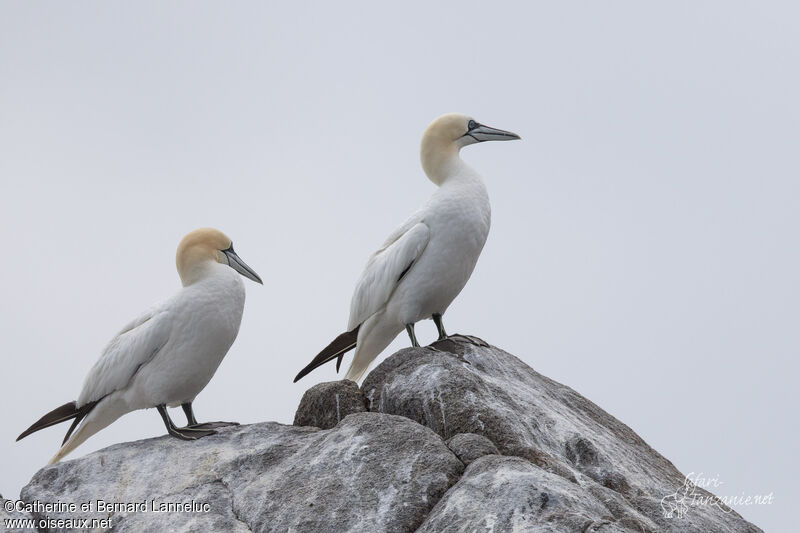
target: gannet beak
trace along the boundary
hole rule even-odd
[[[494,128],[480,124],[477,125],[477,126],[466,133],[478,142],[493,141],[504,141],[521,139],[518,135],[514,133]]]
[[[227,249],[222,251],[226,256],[229,266],[245,277],[263,285],[263,282],[256,272],[249,267],[235,252],[232,245]]]

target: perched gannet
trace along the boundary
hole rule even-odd
[[[169,434],[182,439],[192,440],[216,433],[211,428],[236,424],[222,422],[198,424],[192,410],[192,401],[208,383],[237,336],[245,303],[245,288],[239,274],[262,284],[260,277],[238,257],[229,238],[217,229],[205,228],[188,233],[179,244],[176,256],[177,269],[183,286],[173,297],[153,307],[126,325],[110,342],[87,376],[77,401],[67,403],[45,415],[19,436],[17,441],[38,430],[69,420],[73,420],[60,449],[49,464],[57,462],[87,439],[125,414],[134,410],[157,407]],[[188,426],[179,428],[174,425],[166,410],[166,406],[174,407],[182,405]]]
[[[414,331],[414,324],[422,319],[433,318],[441,340],[447,337],[441,317],[469,279],[487,238],[490,227],[490,202],[481,177],[459,157],[460,148],[483,141],[520,139],[518,135],[482,125],[471,118],[460,114],[446,114],[434,120],[424,132],[421,143],[421,162],[427,177],[439,187],[424,206],[391,234],[381,247],[370,258],[358,281],[352,298],[347,332],[340,335],[315,357],[295,378],[295,382],[322,364],[337,358],[337,372],[344,354],[355,347],[354,357],[345,379],[358,381],[374,359],[405,327],[413,346],[419,346]]]

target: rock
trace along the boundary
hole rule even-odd
[[[372,413],[360,413],[348,416],[337,426],[330,430],[265,423],[221,429],[218,434],[191,442],[163,437],[116,445],[81,458],[42,468],[22,491],[23,501],[95,502],[136,503],[194,502],[209,505],[209,511],[157,513],[147,510],[85,513],[82,518],[110,516],[114,531],[381,531],[403,532],[415,530],[438,500],[459,477],[465,467],[434,432],[402,417]],[[70,517],[65,512],[51,517]]]
[[[447,493],[434,508],[419,529],[420,533],[491,531],[557,532],[620,532],[632,530],[619,523],[602,501],[581,486],[544,470],[530,462],[520,458],[493,455],[480,458],[469,466],[462,477]],[[655,525],[643,518],[634,531],[655,531]]]
[[[499,454],[499,452],[494,444],[486,437],[472,433],[461,433],[452,437],[446,441],[448,447],[466,466],[483,456],[493,454]]]
[[[683,518],[665,518],[661,500],[680,491],[686,479],[670,462],[650,447],[629,428],[573,390],[539,374],[512,355],[493,347],[484,347],[464,336],[437,342],[429,347],[404,349],[387,359],[368,375],[362,386],[370,410],[404,416],[430,428],[447,440],[461,433],[474,433],[488,438],[503,455],[519,457],[591,494],[598,501],[608,501],[606,514],[612,518],[613,527],[639,531],[638,524],[656,524],[662,531],[760,531],[733,511],[721,505],[697,505]],[[555,478],[538,472],[538,482],[552,483]],[[503,500],[508,497],[501,491],[486,498]],[[470,470],[479,463],[487,465],[487,457],[470,464]],[[587,508],[587,512],[599,521],[601,515]],[[695,494],[709,494],[699,488],[693,488]],[[482,522],[465,527],[483,528]],[[559,490],[570,485],[558,484]],[[485,512],[493,513],[491,505]]]
[[[114,532],[149,533],[171,532],[222,531],[234,533],[245,533],[251,531],[248,524],[239,519],[233,504],[233,494],[223,480],[188,487],[180,492],[155,499],[160,502],[193,502],[208,503],[210,511],[186,512],[151,512],[132,511],[115,513],[110,517]]]
[[[0,496],[0,523],[3,526],[2,531],[13,532],[28,532],[36,529],[30,522],[23,522],[33,520],[33,518],[29,513],[18,510],[14,508],[15,504],[13,500],[9,500]]]
[[[320,383],[307,390],[303,396],[296,412],[294,422],[294,426],[312,426],[324,429],[329,429],[334,427],[346,416],[350,414],[367,411],[365,399],[356,383],[349,380],[336,381]]]
[[[106,518],[109,523],[97,529],[138,532],[159,531],[428,532],[516,531],[521,532],[756,532],[760,530],[720,503],[709,502],[710,494],[685,482],[684,476],[629,428],[568,387],[540,375],[513,356],[474,337],[455,336],[429,347],[405,349],[390,357],[368,375],[360,391],[352,381],[317,384],[304,395],[292,427],[272,422],[224,428],[217,434],[192,442],[166,437],[121,444],[40,470],[20,493],[23,501],[92,503],[94,507],[82,513],[54,512],[48,518]],[[172,512],[154,512],[168,504],[185,506]],[[99,509],[97,500],[120,505]]]

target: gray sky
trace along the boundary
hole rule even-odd
[[[523,136],[523,141],[470,146],[461,155],[484,176],[493,204],[493,227],[476,272],[445,318],[448,330],[475,334],[517,355],[539,371],[578,390],[628,425],[685,473],[702,472],[724,482],[717,495],[774,494],[774,505],[736,509],[767,531],[789,525],[797,498],[798,275],[800,76],[800,12],[788,3],[690,2],[657,6],[634,3],[457,3],[325,3],[302,7],[294,3],[2,3],[0,18],[0,237],[5,244],[1,315],[5,420],[0,439],[0,493],[12,497],[55,452],[66,428],[46,430],[14,444],[15,436],[48,410],[77,397],[83,378],[110,337],[129,319],[179,288],[173,255],[181,235],[199,226],[216,226],[232,236],[239,254],[266,280],[264,288],[248,282],[248,299],[239,338],[211,383],[194,404],[199,418],[290,422],[302,392],[316,382],[337,378],[331,364],[293,386],[294,374],[346,326],[351,291],[367,257],[434,189],[419,167],[418,142],[425,125],[441,113],[456,110]],[[113,443],[164,434],[163,424],[153,410],[129,414],[79,448],[76,457]],[[435,338],[431,321],[417,328],[422,342]],[[408,342],[401,336],[379,360]]]

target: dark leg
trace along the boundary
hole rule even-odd
[[[188,402],[181,405],[187,419],[187,425],[191,426],[198,425],[194,415],[192,408],[191,402]]]
[[[406,324],[406,329],[412,343],[413,348],[414,347],[418,347],[420,346],[415,335],[414,326],[413,322],[412,323]]]
[[[177,428],[170,418],[165,405],[158,405],[156,407],[164,422],[168,432],[170,435],[183,440],[195,440],[207,436],[215,434],[217,432],[210,430],[190,428],[188,427],[182,428]]]
[[[442,315],[438,313],[433,313],[432,318],[437,328],[439,336],[437,340],[440,341],[446,339],[448,336],[444,328],[442,320]]]
[[[186,428],[193,429],[213,429],[221,427],[225,427],[235,425],[240,425],[236,422],[220,422],[198,423],[194,415],[191,402],[188,402],[181,405],[187,419],[187,424]]]

